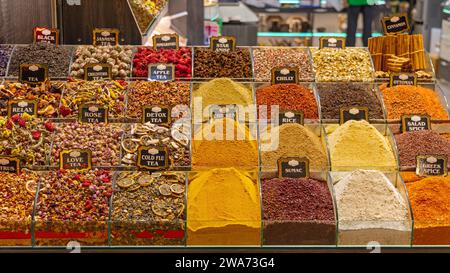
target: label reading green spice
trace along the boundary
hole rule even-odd
[[[447,160],[448,160],[447,156],[431,155],[420,155],[416,157],[417,164],[416,170],[416,174],[420,176],[447,176],[448,171],[447,168]]]

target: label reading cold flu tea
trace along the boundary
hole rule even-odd
[[[303,125],[304,123],[304,116],[303,112],[297,111],[287,111],[285,112],[280,112],[279,115],[279,125],[296,123],[297,124]]]
[[[364,120],[368,121],[369,120],[368,115],[368,107],[344,107],[340,109],[340,124],[342,124],[350,120],[355,120],[359,121],[360,120]]]
[[[109,64],[87,64],[84,66],[84,70],[85,80],[89,81],[106,80],[112,79],[112,66]]]
[[[148,67],[148,80],[153,81],[173,81],[175,76],[175,66],[172,64],[150,64]]]
[[[382,19],[382,23],[385,35],[393,35],[403,33],[408,33],[410,29],[408,18],[409,17],[405,14],[398,14],[400,15],[396,15],[389,17],[385,17]]]
[[[143,109],[143,117],[142,122],[145,123],[149,122],[153,124],[159,125],[168,124],[170,123],[171,116],[171,112],[169,107],[155,106],[144,106]]]
[[[325,48],[333,48],[344,49],[346,45],[346,38],[338,37],[321,37],[320,39],[320,43],[319,47],[320,49]]]
[[[211,121],[219,119],[230,118],[228,119],[238,120],[238,112],[239,114],[238,106],[234,104],[229,104],[231,105],[211,105],[209,109],[210,115],[210,119]]]
[[[417,84],[417,75],[416,75],[413,73],[391,73],[390,76],[390,87],[401,85],[409,85],[416,86]]]
[[[151,170],[160,170],[168,168],[168,152],[167,147],[139,147],[138,151],[138,155],[137,166],[142,169]]]
[[[402,132],[410,132],[426,130],[432,129],[431,128],[430,116],[422,115],[403,115],[401,121],[402,119]]]
[[[119,35],[120,31],[117,29],[94,29],[93,32],[93,45],[96,46],[118,46],[119,44]]]
[[[109,110],[107,106],[103,106],[90,104],[84,104],[79,106],[79,121],[82,123],[107,123],[108,121],[108,112]]]
[[[0,172],[15,173],[19,174],[20,172],[20,160],[17,158],[6,156],[0,156]]]
[[[167,34],[157,35],[153,36],[152,41],[153,39],[153,48],[157,50],[160,49],[174,49],[178,50],[179,48],[179,38],[178,34],[173,33],[175,34]]]
[[[448,158],[446,156],[432,155],[420,155],[416,157],[416,174],[420,176],[447,176],[448,171],[447,168],[447,162]]]
[[[278,177],[281,178],[304,178],[309,177],[309,160],[306,158],[286,157],[288,158],[280,158],[278,161]]]
[[[44,82],[48,79],[48,67],[47,65],[39,64],[21,64],[20,66],[19,77],[19,81],[23,83],[32,84],[38,84]]]
[[[30,115],[31,116],[36,116],[37,112],[37,103],[36,101],[28,100],[13,100],[8,102],[8,116],[10,117],[15,115],[18,114],[20,115],[26,113]]]
[[[227,36],[221,36],[217,37],[211,37],[210,42],[210,48],[212,51],[219,52],[228,52],[235,51],[236,47],[236,39],[235,37]]]
[[[272,85],[277,84],[298,84],[299,80],[298,74],[299,74],[298,68],[273,68],[271,72],[271,81]]]
[[[37,27],[33,29],[34,36],[34,43],[46,43],[58,45],[59,43],[59,30],[57,29],[50,29],[41,27]]]
[[[73,150],[67,150],[60,152],[60,169],[66,170],[70,170],[85,171],[90,170],[92,167],[92,154],[90,150],[86,150],[77,149]]]

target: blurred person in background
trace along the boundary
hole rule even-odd
[[[347,19],[347,31],[346,46],[355,46],[356,42],[356,34],[359,14],[362,13],[363,15],[363,44],[366,48],[368,44],[368,40],[372,35],[372,22],[375,16],[376,10],[376,4],[377,0],[347,0],[348,4]]]

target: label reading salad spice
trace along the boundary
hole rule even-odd
[[[416,159],[416,174],[420,176],[447,176],[448,172],[447,167],[447,162],[448,158],[446,156],[430,155],[425,155],[421,156],[417,156]]]
[[[59,30],[57,29],[50,29],[41,27],[37,27],[33,29],[34,43],[46,43],[58,45],[59,43]]]
[[[139,147],[138,151],[138,155],[137,166],[142,169],[151,170],[160,170],[168,168],[168,152],[167,147]]]
[[[92,167],[92,154],[90,150],[86,150],[77,149],[73,150],[67,150],[60,152],[60,169],[66,170],[70,170],[85,171],[90,170]]]
[[[0,156],[0,172],[12,173],[16,173],[19,174],[20,172],[20,159],[12,157],[4,156]]]
[[[118,46],[119,44],[119,35],[120,31],[117,29],[99,29],[97,28],[93,30],[93,45],[96,46]]]
[[[39,64],[21,64],[20,67],[19,75],[19,79],[22,83],[33,84],[38,84],[44,82],[48,79],[48,67],[47,65]]]
[[[238,106],[234,104],[229,104],[231,105],[214,105],[210,106],[209,113],[210,111],[210,117],[211,121],[218,119],[222,119],[227,118],[235,120],[239,119],[238,118]]]
[[[26,113],[30,115],[31,116],[36,116],[37,112],[37,103],[36,101],[28,100],[13,100],[8,102],[8,118],[17,114],[22,115],[20,114]]]
[[[168,124],[170,123],[171,115],[171,113],[170,108],[166,107],[156,106],[144,106],[143,109],[143,117],[142,122],[145,123],[149,122],[153,124],[159,125]]]
[[[306,158],[286,157],[288,158],[280,158],[278,161],[278,177],[281,178],[304,178],[309,177],[309,160]]]
[[[236,39],[235,37],[227,36],[221,36],[217,37],[211,37],[210,42],[210,48],[212,51],[219,52],[228,52],[235,51],[236,47]]]
[[[175,66],[172,64],[150,64],[148,67],[148,80],[153,81],[173,81],[175,76]]]
[[[400,15],[396,15],[389,17],[385,17],[382,19],[382,23],[385,35],[393,35],[403,33],[408,33],[410,30],[410,28],[407,14],[398,14]]]
[[[295,123],[302,125],[304,124],[304,116],[303,112],[295,111],[289,111],[285,112],[280,112],[279,115],[279,125]]]
[[[430,116],[424,115],[403,115],[402,118],[402,132],[410,132],[426,130],[432,129],[431,128]]]
[[[84,70],[85,80],[89,81],[106,80],[112,79],[112,66],[109,64],[87,64],[84,66]]]
[[[82,123],[107,123],[108,119],[108,107],[106,106],[95,105],[89,104],[84,104],[79,107],[79,121]]]
[[[179,48],[179,38],[178,34],[163,34],[161,35],[157,35],[153,36],[153,47],[155,50],[162,49],[174,49],[178,50]]]
[[[416,75],[413,73],[391,73],[390,76],[390,87],[396,86],[399,85],[411,85],[416,86],[417,84],[417,75]]]
[[[346,38],[338,37],[321,37],[320,40],[320,49],[325,48],[333,48],[344,49],[346,45]]]
[[[298,74],[299,74],[298,68],[273,68],[271,72],[271,81],[272,85],[277,84],[298,84],[299,80]]]
[[[369,120],[368,115],[368,107],[345,107],[340,109],[340,123],[341,125],[346,122],[350,120],[364,120],[368,121]]]

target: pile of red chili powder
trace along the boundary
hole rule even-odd
[[[151,47],[139,47],[134,57],[133,62],[133,77],[148,77],[148,65],[158,63],[175,64],[175,78],[191,78],[192,70],[192,53],[191,48],[186,47],[182,47],[177,50],[171,49],[162,49],[156,50]]]

